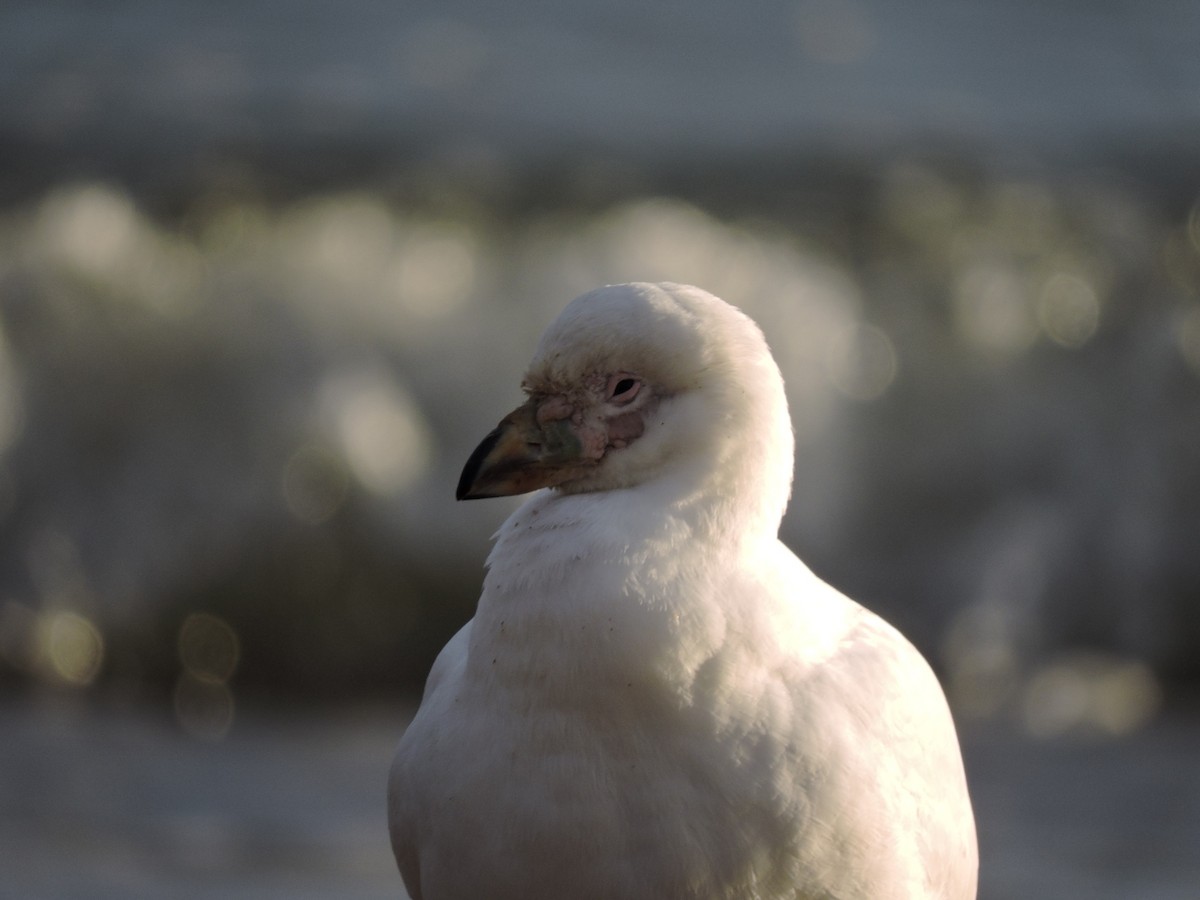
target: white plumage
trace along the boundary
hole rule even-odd
[[[543,336],[523,383],[530,400],[504,420],[471,457],[459,486],[459,497],[496,496],[543,488],[511,516],[498,533],[475,617],[444,647],[431,672],[420,709],[400,743],[389,779],[389,817],[393,847],[408,890],[416,900],[587,898],[773,898],[866,900],[975,898],[977,866],[975,830],[954,727],[940,687],[921,655],[893,628],[815,577],[776,537],[790,488],[794,446],[781,377],[758,327],[733,307],[694,286],[635,284],[602,288],[573,301]]]

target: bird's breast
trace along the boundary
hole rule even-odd
[[[722,588],[730,570],[720,548],[710,548],[697,541],[687,525],[665,516],[642,517],[658,524],[639,530],[623,523],[640,520],[610,497],[610,515],[575,516],[572,511],[579,505],[568,497],[545,503],[533,501],[513,516],[499,534],[473,625],[470,675],[522,693],[548,692],[589,703],[593,695],[633,691],[680,691],[698,666],[727,640],[729,622]]]
[[[776,841],[787,827],[772,807],[773,784],[750,780],[732,763],[743,750],[715,740],[712,720],[694,706],[682,705],[669,683],[646,672],[619,677],[616,667],[589,663],[568,671],[550,664],[566,657],[544,656],[545,666],[521,665],[505,654],[518,652],[514,634],[511,648],[500,640],[480,641],[473,650],[460,681],[447,683],[438,698],[427,698],[430,716],[413,722],[407,760],[421,776],[408,782],[407,791],[418,794],[422,832],[437,835],[437,856],[421,858],[425,896],[528,897],[531,883],[555,897],[671,896],[680,898],[724,895],[716,888],[770,878],[769,868],[753,849]],[[477,649],[493,655],[476,661]],[[479,677],[488,669],[498,670],[494,677]]]

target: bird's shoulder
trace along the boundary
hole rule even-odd
[[[901,728],[918,740],[918,721],[940,729],[949,725],[949,712],[938,679],[922,654],[892,625],[817,576],[781,543],[760,549],[748,563],[727,574],[728,583],[720,588],[726,620],[724,639],[697,673],[696,683],[728,695],[730,717],[745,716],[758,703],[765,709],[782,704],[789,713],[775,715],[776,733],[798,735],[810,729],[838,726],[850,734],[885,737]]]
[[[467,661],[472,625],[472,621],[468,621],[459,629],[438,654],[428,674],[424,688],[422,702],[428,699],[446,683],[459,678]]]

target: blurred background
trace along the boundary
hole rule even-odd
[[[271,2],[8,0],[0,9],[0,773],[0,897],[401,897],[382,810],[387,763],[437,649],[472,614],[490,535],[516,502],[453,503],[453,486],[470,449],[519,398],[519,377],[541,330],[571,297],[605,282],[664,279],[701,284],[760,322],[787,380],[798,445],[796,483],[783,537],[819,574],[900,626],[936,665],[960,721],[984,845],[980,897],[1194,898],[1200,878],[1200,714],[1200,65],[1200,6],[1187,2],[789,0],[741,6],[723,3]]]

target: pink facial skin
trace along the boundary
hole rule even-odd
[[[552,429],[553,423],[570,420],[571,428],[579,442],[579,454],[582,459],[600,460],[608,449],[621,449],[644,432],[644,421],[639,411],[633,411],[608,417],[606,408],[628,405],[639,394],[643,386],[642,380],[629,373],[621,372],[606,377],[596,374],[585,381],[588,397],[574,398],[567,395],[556,395],[545,398],[538,406],[536,416],[538,424],[543,430]],[[594,395],[603,391],[598,403]]]

